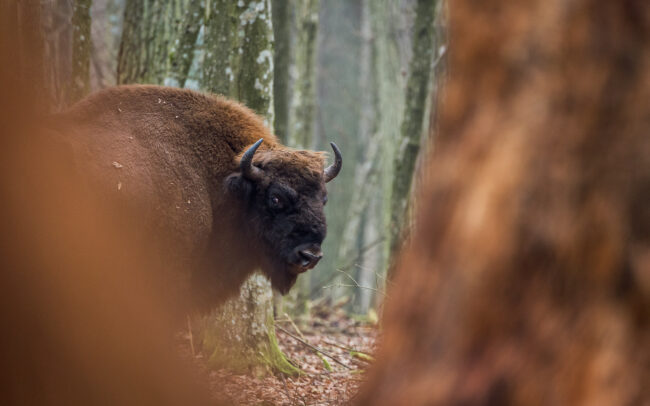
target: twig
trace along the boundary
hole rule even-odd
[[[348,352],[354,359],[358,359],[367,363],[374,361],[374,357],[371,355],[362,351],[357,350],[347,347],[335,342],[325,339],[322,341],[329,345],[335,346]]]
[[[365,252],[376,246],[384,241],[385,237],[382,236],[377,239],[359,250],[354,258],[344,266],[340,269],[346,270],[358,265],[355,263],[364,256]],[[330,282],[337,275],[333,273],[325,279],[318,281],[315,288],[310,292],[310,296],[312,296],[320,290],[320,285]]]
[[[370,290],[388,297],[388,295],[382,290],[376,288],[364,286],[350,284],[334,283],[334,284],[323,286],[322,289],[327,289],[337,287],[355,287],[357,288]]]
[[[326,356],[330,358],[337,363],[341,365],[347,369],[353,369],[343,363],[335,357],[327,352],[317,347],[298,337],[288,331],[280,326],[276,325],[276,328],[282,331],[291,337],[305,345],[313,350],[317,351]]]
[[[352,351],[357,352],[362,352],[345,346],[335,342],[329,340],[323,339],[323,343],[324,341],[326,344],[334,346],[347,351],[350,352]]]
[[[286,379],[284,376],[284,374],[279,374],[282,380],[284,387],[285,393],[289,400],[292,405],[294,402],[294,400],[290,394],[286,383]]]
[[[381,294],[386,297],[389,298],[388,294],[383,290],[371,287],[365,286],[360,285],[350,274],[346,272],[342,269],[337,269],[337,271],[346,275],[354,284],[333,283],[329,285],[323,286],[322,289],[327,289],[335,287],[350,287],[370,290],[375,292]]]
[[[306,341],[306,339],[299,328],[297,326],[289,315],[289,314],[285,312],[284,314],[287,319],[301,338]],[[327,361],[319,351],[313,350],[314,354],[320,358],[325,368],[328,372],[331,372],[331,367]]]
[[[285,312],[284,315],[291,324],[299,336],[304,340],[306,340],[306,339],[300,330],[289,315],[289,314]]]

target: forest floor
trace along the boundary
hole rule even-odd
[[[289,360],[304,372],[298,377],[286,377],[282,375],[271,375],[264,377],[257,377],[252,374],[238,375],[225,370],[211,370],[200,353],[195,356],[194,361],[208,382],[215,400],[232,405],[341,405],[350,404],[364,379],[364,374],[372,361],[377,333],[376,325],[371,322],[350,318],[340,309],[323,311],[313,310],[310,317],[300,321],[295,321],[285,316],[276,320],[276,334],[281,348]],[[189,353],[189,343],[183,352]]]

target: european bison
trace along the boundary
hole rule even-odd
[[[258,116],[242,105],[222,97],[181,89],[152,86],[122,86],[105,90],[92,95],[56,117],[54,126],[72,148],[72,155],[79,169],[84,171],[89,184],[110,200],[115,201],[143,225],[142,239],[155,238],[174,254],[169,256],[178,267],[192,267],[191,278],[172,272],[173,284],[183,290],[189,289],[201,305],[206,306],[237,292],[240,285],[256,268],[261,268],[277,290],[285,294],[294,283],[298,275],[315,266],[322,256],[320,246],[327,232],[323,208],[327,199],[325,184],[335,178],[341,169],[342,161],[338,148],[332,143],[335,156],[334,164],[324,169],[325,153],[290,149],[280,144]]]

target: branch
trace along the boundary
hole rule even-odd
[[[341,365],[347,369],[352,369],[332,355],[300,338],[294,335],[285,329],[280,326],[276,325],[276,328],[282,331],[299,342],[315,351],[317,351],[326,356],[330,358],[337,363]]]

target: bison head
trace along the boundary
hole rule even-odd
[[[239,171],[230,175],[226,180],[226,188],[238,201],[238,206],[243,208],[245,238],[249,239],[251,247],[256,247],[261,252],[260,265],[265,274],[269,277],[274,288],[285,294],[295,282],[298,275],[314,267],[322,257],[321,244],[326,234],[326,223],[324,213],[324,206],[327,200],[325,184],[336,177],[342,166],[341,154],[335,144],[331,143],[335,156],[335,163],[324,169],[324,154],[319,152],[292,150],[284,147],[257,151],[264,139],[260,139],[243,153],[240,160]]]

